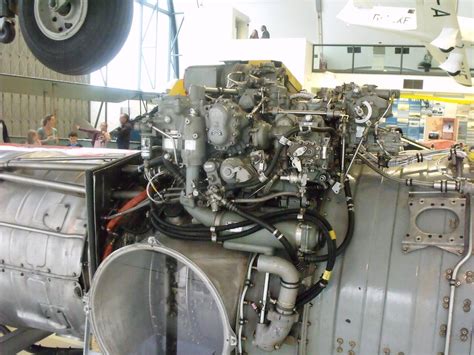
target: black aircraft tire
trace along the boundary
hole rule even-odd
[[[15,29],[14,24],[10,22],[5,22],[3,30],[0,31],[0,43],[6,44],[10,43],[14,40],[16,32]]]
[[[86,16],[82,25],[72,37],[62,40],[51,39],[42,32],[35,18],[34,10],[35,2],[44,0],[19,0],[19,18],[22,34],[30,50],[40,62],[52,70],[69,75],[85,75],[99,69],[108,63],[120,50],[128,36],[133,18],[133,0],[89,0]]]

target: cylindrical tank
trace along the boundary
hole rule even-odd
[[[82,267],[87,224],[85,200],[83,195],[72,192],[64,192],[54,188],[46,188],[33,183],[29,184],[28,179],[52,181],[59,184],[64,183],[80,188],[84,183],[84,173],[76,171],[18,169],[1,173],[6,175],[0,182],[0,323],[18,327],[37,328],[61,334],[82,337],[85,323],[82,299],[83,288],[81,284]],[[11,161],[19,162],[19,152],[1,150],[0,155],[0,163]],[[7,177],[23,177],[22,182],[7,181]],[[51,153],[36,152],[35,158],[39,158],[43,155],[51,156]]]

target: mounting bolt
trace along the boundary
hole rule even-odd
[[[407,252],[408,251],[408,247],[404,246],[402,249],[403,252]]]
[[[349,345],[352,349],[353,348],[356,346],[356,342],[352,340],[350,342],[349,340]]]
[[[469,333],[468,329],[467,328],[463,328],[460,330],[462,335],[468,335]]]
[[[338,353],[342,353],[343,352],[343,348],[339,346],[339,348],[338,346],[336,350]]]
[[[383,350],[384,354],[389,355],[390,353],[390,349],[388,348],[384,348]]]
[[[344,342],[342,338],[337,338],[337,340],[336,340],[338,344],[343,344],[343,342]]]

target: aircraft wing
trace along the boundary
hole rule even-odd
[[[472,86],[472,81],[469,64],[467,60],[467,56],[465,52],[465,48],[456,48],[448,53],[445,52],[430,43],[424,43],[427,49],[438,63],[442,63],[438,67],[445,71],[456,80],[459,84],[466,86]]]
[[[349,24],[358,25],[368,27],[398,31],[416,30],[417,25],[416,8],[411,8],[392,7],[384,6],[375,6],[368,8],[362,8],[354,5],[354,1],[350,0],[337,16],[341,20]]]
[[[416,0],[416,6],[412,8],[398,7],[375,6],[368,8],[355,7],[354,2],[350,0],[337,16],[341,20],[350,24],[398,32],[417,39],[423,43],[436,61],[440,63],[439,67],[444,70],[460,84],[467,86],[472,86],[470,68],[464,46],[468,42],[473,39],[464,40],[462,36],[466,31],[461,32],[458,20],[456,2],[451,0]]]
[[[472,86],[472,81],[470,73],[470,67],[468,62],[463,39],[458,20],[457,12],[456,1],[430,0],[417,0],[416,7],[417,19],[418,27],[416,31],[418,36],[425,44],[428,50],[439,64],[439,67],[444,70],[460,84],[467,86]]]

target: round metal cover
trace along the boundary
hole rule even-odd
[[[185,256],[167,247],[145,244],[135,244],[117,250],[102,263],[94,276],[89,301],[93,331],[103,352],[116,355],[127,354],[229,354],[235,345],[235,335],[232,330],[221,298],[216,289],[204,272]]]

